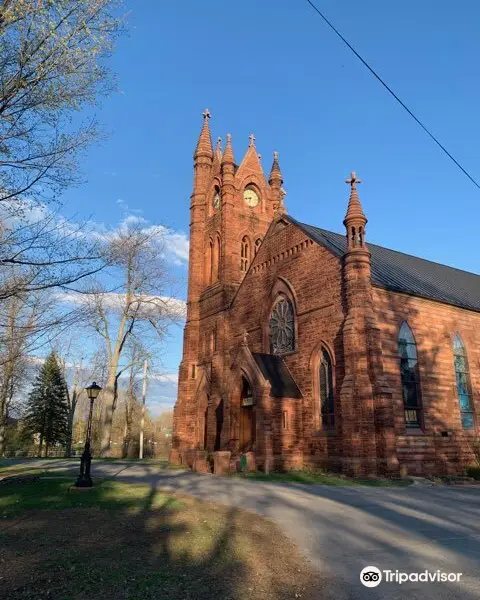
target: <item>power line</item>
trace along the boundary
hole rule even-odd
[[[428,135],[455,164],[471,181],[476,187],[480,189],[480,185],[455,158],[445,147],[414,114],[386,83],[380,76],[366,61],[357,51],[337,29],[311,0],[306,0],[307,2],[313,9],[335,33],[382,85]]]

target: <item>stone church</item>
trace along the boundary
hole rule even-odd
[[[340,471],[348,475],[448,474],[461,473],[466,464],[472,463],[480,408],[480,276],[375,245],[368,240],[367,221],[358,192],[359,180],[354,173],[347,180],[349,195],[341,234],[302,223],[287,214],[283,202],[282,174],[276,152],[268,178],[263,171],[252,135],[245,157],[237,164],[229,135],[223,152],[220,140],[213,149],[209,125],[210,112],[205,111],[202,130],[194,153],[194,180],[191,204],[188,303],[178,394],[174,412],[172,461],[205,471],[213,463],[216,473],[238,469],[240,464],[261,470],[279,470],[312,467]]]

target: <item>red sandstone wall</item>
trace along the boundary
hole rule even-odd
[[[477,415],[480,408],[480,314],[428,300],[374,288],[374,301],[382,337],[385,371],[393,391],[398,456],[401,464],[407,467],[410,473],[449,473],[458,472],[464,463],[471,461],[469,441],[477,432],[463,430],[461,426],[453,360],[453,338],[456,332],[460,333],[468,353],[475,411]],[[408,322],[416,339],[418,353],[425,427],[423,432],[407,432],[404,424],[402,391],[397,352],[397,338],[399,327],[404,320]],[[451,432],[450,437],[441,437],[442,430]]]
[[[343,373],[341,327],[343,320],[341,293],[341,262],[322,247],[310,241],[306,235],[293,225],[289,225],[283,229],[277,226],[277,231],[266,239],[235,299],[231,313],[230,344],[246,328],[250,334],[249,347],[254,352],[269,352],[266,329],[273,300],[272,289],[279,278],[284,278],[290,283],[295,295],[298,325],[296,351],[285,357],[285,361],[303,395],[303,400],[273,400],[275,419],[273,446],[276,467],[301,466],[302,457],[305,464],[325,466],[330,455],[329,467],[335,468],[340,453],[338,431],[325,431],[321,427],[318,391],[314,392],[314,384],[311,365],[312,358],[323,341],[332,352],[335,363],[336,394],[338,394]],[[281,426],[283,410],[289,410],[291,415],[290,431],[284,431]],[[337,423],[340,424],[340,414],[337,410]]]

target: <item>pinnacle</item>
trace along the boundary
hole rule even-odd
[[[278,157],[278,152],[274,152],[274,157],[272,167],[270,173],[269,179],[269,183],[272,183],[273,181],[280,182],[280,186],[283,182],[283,179],[282,174],[280,168]]]
[[[213,149],[209,125],[209,120],[211,117],[210,111],[206,109],[203,114],[204,121],[198,142],[196,148],[194,156],[196,157],[202,155],[213,157]]]
[[[232,147],[231,138],[231,134],[227,134],[227,141],[225,149],[222,160],[222,163],[228,163],[235,164],[235,161]]]
[[[351,187],[351,191],[346,215],[344,220],[344,224],[347,225],[348,222],[355,221],[360,221],[367,224],[367,219],[364,213],[358,194],[356,186],[357,184],[361,183],[361,180],[357,179],[355,174],[356,173],[352,172],[350,178],[345,180]]]

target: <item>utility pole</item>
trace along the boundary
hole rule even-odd
[[[145,358],[144,365],[143,376],[142,399],[142,408],[140,430],[140,437],[139,458],[143,460],[144,431],[145,417],[146,392],[147,390],[147,372],[148,362]]]

